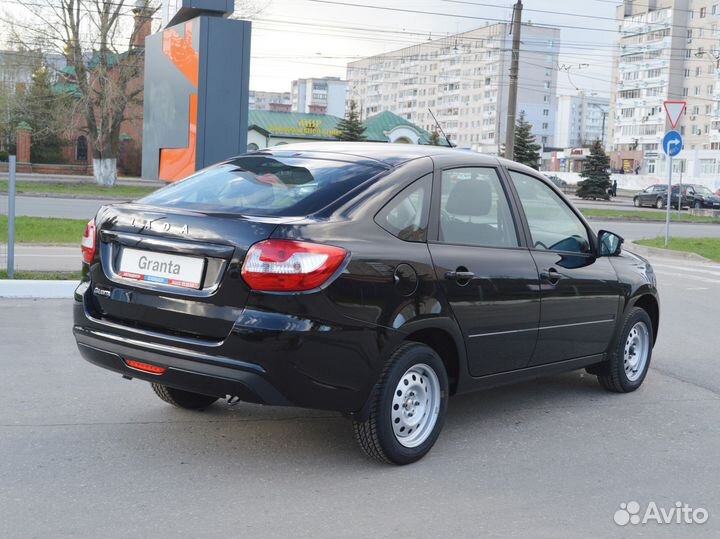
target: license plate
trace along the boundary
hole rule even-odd
[[[174,255],[134,249],[124,248],[122,252],[118,274],[125,278],[171,286],[196,289],[200,289],[205,264],[205,260],[200,258]]]

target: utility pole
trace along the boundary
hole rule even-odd
[[[523,5],[522,0],[518,0],[514,7],[511,33],[513,35],[509,90],[506,125],[505,157],[509,159],[513,159],[514,153],[514,135],[517,104],[519,69],[520,43],[521,35],[521,22]]]

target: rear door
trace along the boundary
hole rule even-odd
[[[510,170],[509,174],[525,218],[527,234],[531,241],[530,250],[540,275],[541,313],[537,346],[530,362],[530,366],[603,353],[606,349],[614,331],[620,303],[620,289],[616,274],[608,257],[597,257],[594,253],[592,233],[568,203],[549,185],[539,178],[522,172]]]
[[[474,377],[507,371],[524,367],[530,359],[535,345],[540,312],[539,277],[529,250],[522,245],[505,187],[497,168],[484,166],[445,167],[436,173],[433,191],[432,222],[429,245],[438,281],[464,334],[470,371]]]

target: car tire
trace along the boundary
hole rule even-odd
[[[651,360],[654,340],[653,327],[648,313],[643,309],[635,307],[625,317],[621,331],[613,348],[610,352],[608,361],[602,364],[597,370],[598,379],[601,385],[608,391],[619,393],[630,393],[641,386],[647,374]]]
[[[640,207],[640,203],[638,199],[639,198],[634,198],[633,201],[634,206],[636,207]]]
[[[694,206],[695,209],[701,209],[702,207],[702,203],[699,201],[695,201]]]
[[[662,198],[658,198],[656,202],[656,208],[659,209],[663,209],[665,205],[664,199]]]
[[[368,417],[364,421],[354,420],[353,425],[356,440],[367,455],[381,462],[403,465],[417,461],[427,454],[438,438],[443,425],[447,409],[448,391],[448,378],[443,362],[435,351],[426,345],[412,342],[403,344],[395,350],[382,375],[371,401]]]
[[[198,410],[206,408],[214,403],[219,398],[190,392],[166,386],[156,383],[150,383],[156,395],[165,402],[180,408],[192,410]]]

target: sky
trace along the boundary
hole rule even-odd
[[[417,42],[478,28],[497,21],[510,19],[513,2],[501,0],[397,0],[390,2],[379,0],[336,0],[345,5],[309,0],[251,0],[255,11],[252,42],[251,88],[255,90],[289,91],[291,80],[304,77],[345,76],[346,64],[353,60],[397,49]],[[558,94],[573,94],[581,90],[609,98],[612,61],[612,48],[617,35],[617,24],[614,19],[617,2],[609,0],[524,0],[523,22],[558,26],[561,30],[561,52],[558,67]],[[395,9],[433,12],[425,14],[373,9],[366,6],[391,6]],[[245,0],[235,0],[238,6]]]

